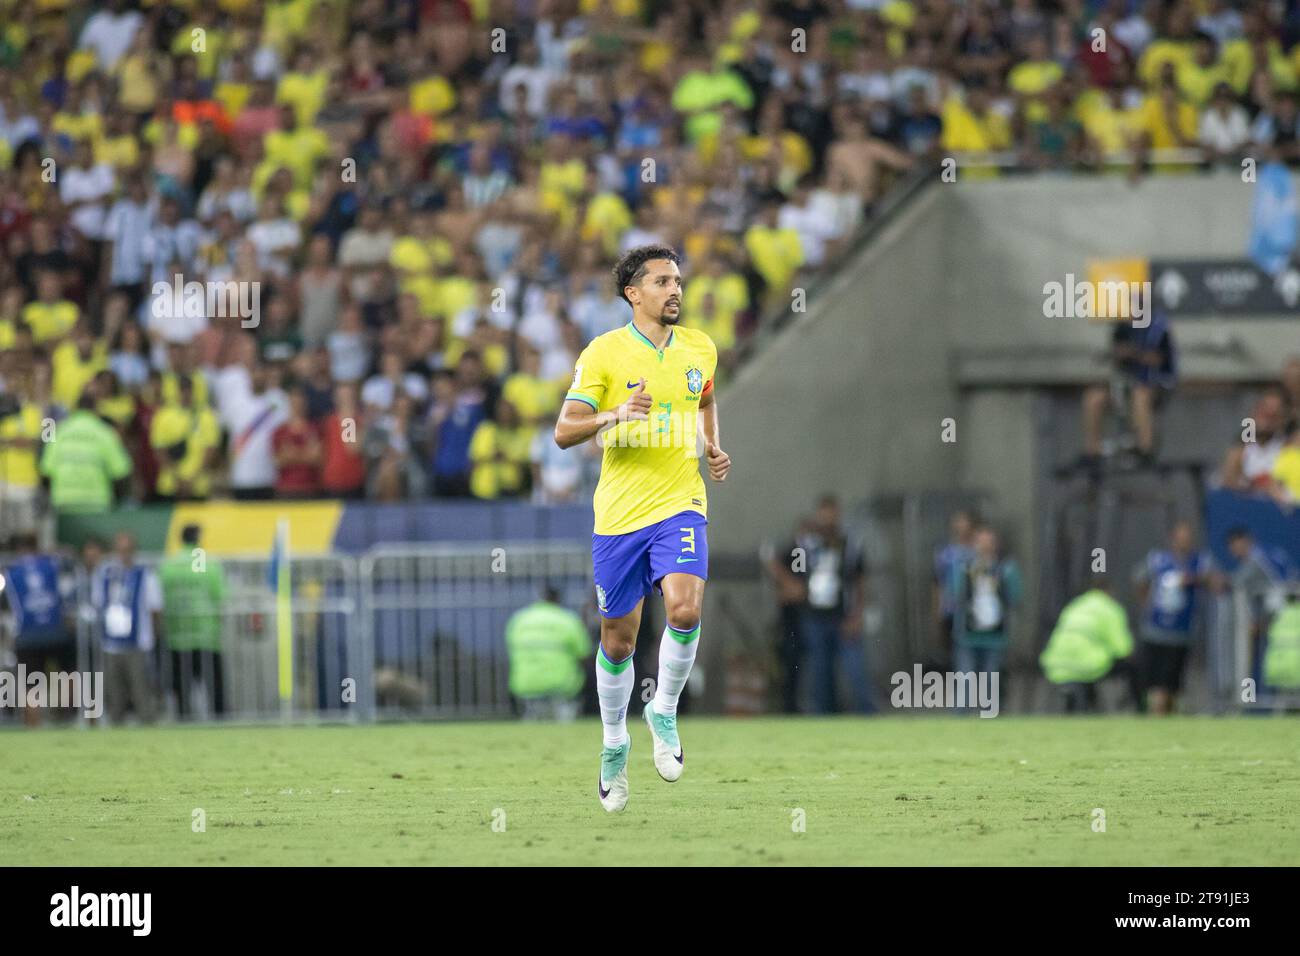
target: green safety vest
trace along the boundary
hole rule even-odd
[[[573,697],[580,693],[584,685],[586,669],[582,666],[593,651],[591,639],[580,617],[566,608],[543,601],[538,601],[516,612],[506,625],[506,641],[510,665],[509,685],[511,693],[522,699],[557,696]]]
[[[1264,683],[1269,686],[1292,689],[1300,687],[1300,602],[1293,601],[1286,604],[1276,615],[1269,630],[1263,665]]]
[[[1099,589],[1093,589],[1077,597],[1062,610],[1058,623],[1040,657],[1040,663],[1048,679],[1056,684],[1094,682],[1105,676],[1116,661],[1132,654],[1133,643],[1124,609],[1115,599]]]
[[[221,651],[222,609],[228,593],[223,568],[217,560],[209,556],[198,566],[203,570],[197,570],[190,549],[185,549],[166,560],[158,568],[164,603],[163,617],[165,638],[170,649],[180,651]]]
[[[56,511],[107,512],[113,505],[113,482],[129,475],[132,469],[131,460],[115,430],[92,412],[79,409],[57,424],[51,440],[45,445],[40,462],[40,472],[49,477],[51,502]]]

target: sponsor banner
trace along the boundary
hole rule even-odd
[[[1300,311],[1300,267],[1289,265],[1276,276],[1270,276],[1248,260],[1172,260],[1152,259],[1149,272],[1157,307],[1163,307],[1173,318],[1246,317],[1262,315],[1293,315]]]
[[[1264,496],[1242,494],[1228,489],[1217,489],[1207,494],[1205,507],[1206,541],[1220,567],[1232,568],[1237,565],[1227,548],[1227,536],[1229,531],[1238,526],[1247,528],[1260,546],[1283,548],[1296,564],[1300,566],[1300,513],[1295,511],[1283,512],[1275,502]]]
[[[170,553],[180,548],[180,529],[189,524],[199,524],[204,548],[216,555],[269,553],[278,520],[287,518],[295,550],[300,553],[325,553],[332,550],[344,505],[341,501],[324,500],[292,503],[212,502],[152,506],[91,515],[63,515],[59,518],[57,536],[61,544],[79,547],[87,537],[97,536],[111,547],[112,536],[118,531],[127,529],[136,535],[140,552]]]
[[[77,548],[91,535],[109,543],[117,530],[131,530],[137,537],[140,552],[167,553],[179,548],[181,528],[190,523],[201,525],[204,548],[218,555],[269,553],[278,518],[287,518],[295,553],[362,552],[378,544],[450,541],[537,540],[591,541],[592,517],[590,502],[542,506],[522,501],[430,501],[387,504],[325,500],[306,502],[213,502],[150,506],[92,515],[61,515],[58,520],[58,542]]]

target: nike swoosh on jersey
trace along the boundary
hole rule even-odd
[[[636,388],[639,384],[636,382],[629,382],[626,387],[630,389]]]

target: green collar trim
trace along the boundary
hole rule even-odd
[[[635,326],[634,322],[629,321],[627,328],[642,342],[656,351],[662,356],[663,350],[657,347]],[[672,344],[675,330],[670,330],[670,334],[668,339],[665,344],[664,349],[668,348]]]

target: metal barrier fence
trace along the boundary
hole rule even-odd
[[[124,716],[115,697],[126,691],[137,717],[183,720],[369,720],[398,717],[487,717],[508,715],[512,709],[505,632],[509,616],[553,587],[563,605],[581,610],[594,629],[590,552],[582,543],[524,543],[381,547],[363,555],[296,556],[292,562],[293,689],[289,707],[281,704],[275,598],[267,579],[267,558],[210,559],[205,574],[221,577],[225,596],[215,604],[184,602],[185,588],[163,585],[162,634],[153,649],[137,656],[134,670],[125,658],[104,653],[104,613],[91,610],[90,579],[84,570],[67,568],[74,584],[68,594],[76,609],[76,670],[104,674],[110,685],[104,697],[109,721]],[[1205,676],[1209,697],[1218,712],[1300,706],[1300,693],[1265,687],[1261,678],[1262,655],[1276,601],[1249,600],[1239,593],[1207,602]],[[752,606],[719,607],[717,637],[729,646],[726,657],[764,658],[764,647],[734,640],[749,626],[730,617],[751,615]],[[898,601],[883,600],[894,629],[903,623]],[[1244,679],[1255,680],[1255,701],[1243,698]],[[714,602],[726,600],[729,588],[714,587]],[[156,570],[158,559],[142,555],[140,563]],[[144,674],[146,688],[130,684]],[[915,520],[905,539],[916,537]]]
[[[77,670],[106,675],[109,718],[221,720],[312,719],[372,720],[378,717],[490,717],[512,711],[505,637],[506,622],[516,610],[540,598],[544,587],[553,587],[566,607],[585,607],[592,603],[590,550],[583,544],[527,543],[379,547],[358,558],[345,555],[295,556],[291,563],[292,695],[287,706],[280,699],[276,599],[268,582],[268,558],[208,559],[201,579],[219,578],[224,596],[214,605],[162,580],[161,636],[147,652],[115,655],[104,651],[105,594],[98,595],[100,610],[93,607],[90,576],[81,568],[75,572]],[[142,555],[138,563],[158,574],[160,560]]]
[[[162,584],[161,635],[155,635],[154,646],[139,657],[144,669],[104,649],[104,614],[93,607],[90,575],[80,567],[75,574],[77,669],[105,674],[110,719],[121,716],[120,700],[127,697],[137,718],[216,719],[265,719],[273,717],[354,719],[365,712],[357,706],[370,682],[362,640],[356,561],[347,555],[296,556],[291,565],[293,657],[291,697],[287,707],[280,700],[276,600],[268,583],[268,558],[206,559],[202,579],[225,593],[214,605],[195,597],[193,590]],[[139,563],[157,574],[161,562],[154,556],[140,556]],[[143,672],[149,686],[129,686],[130,679],[139,680]]]
[[[364,644],[372,657],[367,663],[372,678],[367,685],[373,693],[367,710],[382,715],[479,717],[505,714],[511,711],[505,638],[506,623],[514,611],[538,599],[544,585],[554,587],[565,607],[585,607],[592,602],[590,548],[581,543],[462,544],[430,546],[382,546],[360,558]]]
[[[1222,689],[1229,709],[1240,709],[1244,711],[1279,711],[1300,709],[1300,688],[1275,687],[1266,684],[1264,662],[1275,617],[1288,600],[1300,600],[1300,583],[1293,582],[1250,593],[1241,587],[1234,588],[1226,617],[1231,623],[1222,629],[1231,642],[1222,655],[1229,670]]]

